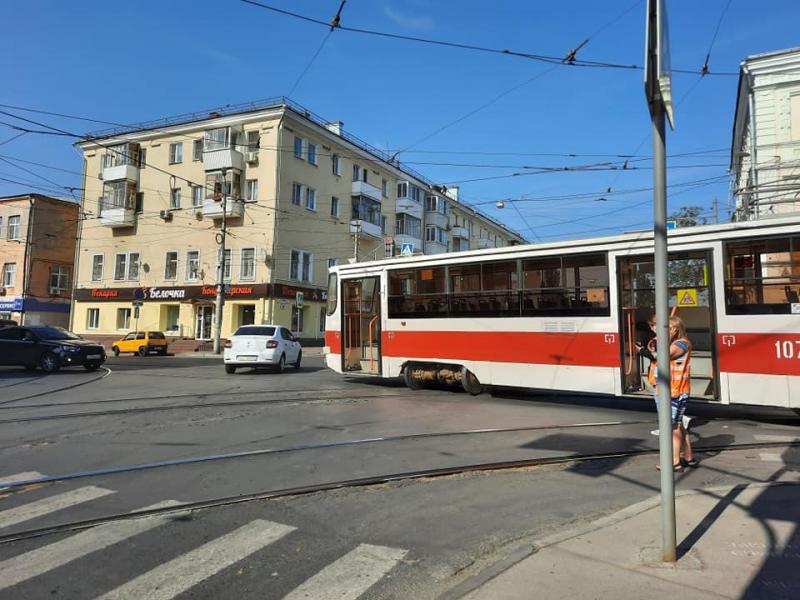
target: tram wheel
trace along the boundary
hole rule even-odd
[[[461,381],[464,391],[471,395],[477,395],[483,392],[484,387],[473,373],[465,367],[462,367],[462,374]]]
[[[419,369],[419,367],[413,363],[410,363],[405,366],[403,373],[403,379],[406,386],[411,390],[421,390],[424,386],[423,382],[418,378],[414,376],[414,371]]]

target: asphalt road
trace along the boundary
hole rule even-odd
[[[345,379],[324,369],[320,358],[306,357],[303,368],[280,374],[244,371],[226,376],[218,359],[178,357],[110,358],[107,372],[66,371],[49,377],[0,368],[0,481],[75,474],[71,480],[0,490],[0,536],[127,513],[167,502],[193,502],[392,473],[539,457],[543,458],[655,449],[653,402],[499,393],[474,397],[445,389],[410,392],[396,384],[367,379]],[[88,598],[108,593],[118,598],[416,598],[457,597],[489,576],[494,565],[526,551],[538,536],[601,516],[658,493],[658,477],[653,454],[412,480],[245,502],[144,519],[116,521],[90,528],[0,544],[0,598]],[[792,447],[704,453],[702,467],[679,476],[679,486],[702,487],[739,482],[798,479],[799,452]],[[763,442],[778,444],[800,440],[795,421],[785,418],[756,419],[736,411],[696,408],[695,439],[701,448]],[[113,473],[106,471],[138,465],[153,467]],[[472,430],[517,428],[513,432]]]

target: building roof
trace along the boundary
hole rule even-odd
[[[77,208],[80,204],[73,199],[72,199],[49,196],[37,193],[24,193],[20,194],[17,194],[5,196],[0,196],[0,202],[31,198],[44,201],[52,201],[67,204],[74,204]]]
[[[333,122],[312,112],[303,106],[286,97],[275,97],[172,116],[123,126],[104,129],[86,134],[76,145],[83,146],[136,133],[143,133],[170,127],[211,120],[227,116],[245,115],[272,109],[280,109],[287,110],[304,119],[347,141],[372,156],[409,176],[422,182],[430,188],[434,187],[435,183],[417,171],[402,164],[396,157],[343,130],[335,134],[325,127]],[[517,238],[526,242],[526,238],[506,225],[465,202],[459,201],[459,205],[470,210],[480,217],[490,222]]]

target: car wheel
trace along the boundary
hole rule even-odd
[[[282,354],[277,365],[276,365],[275,369],[277,373],[283,373],[285,369],[285,354]]]
[[[45,352],[40,358],[39,365],[42,370],[46,373],[53,373],[59,370],[61,366],[60,360],[58,356],[51,352]]]
[[[225,365],[225,372],[228,374],[234,374],[236,371],[237,367],[233,365]]]
[[[113,354],[117,357],[120,355],[120,351],[118,347],[117,346],[113,346],[112,349]]]
[[[302,355],[302,351],[298,351],[298,353],[296,361],[294,364],[295,369],[299,370],[301,366]]]
[[[89,364],[84,364],[84,368],[88,371],[95,371],[99,369],[100,365],[100,363],[87,363]]]
[[[149,351],[147,347],[143,346],[138,349],[138,354],[140,357],[144,357],[148,355]]]

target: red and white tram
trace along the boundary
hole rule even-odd
[[[325,339],[326,365],[343,374],[404,378],[413,389],[431,380],[459,382],[475,394],[487,384],[615,395],[652,395],[643,362],[634,345],[648,336],[647,318],[654,313],[654,276],[652,231],[593,239],[391,259],[333,267],[330,271]],[[718,402],[800,408],[800,219],[795,217],[679,229],[669,232],[670,300],[686,323],[693,346],[692,396]]]

